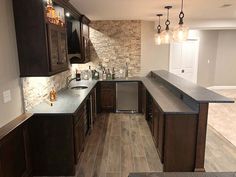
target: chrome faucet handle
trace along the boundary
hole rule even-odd
[[[72,77],[72,74],[70,74],[70,75],[66,77],[66,88],[70,87],[69,86],[69,80],[71,79],[68,79]]]

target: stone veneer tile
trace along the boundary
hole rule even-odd
[[[120,69],[124,69],[126,61],[129,65],[129,76],[136,76],[140,74],[141,56],[141,21],[130,20],[124,21],[120,21],[92,21],[90,27],[90,34],[91,46],[90,50],[91,54],[91,63],[76,65],[77,69],[82,70],[88,69],[89,65],[95,68],[98,64],[100,62],[106,67],[110,69],[114,67],[116,72],[119,72]]]
[[[129,65],[129,76],[135,76],[139,75],[140,71],[141,57],[141,21],[127,20],[129,21],[92,21],[90,30],[91,48],[91,62],[84,64],[74,65],[71,69],[72,72],[74,72],[76,68],[80,70],[87,70],[90,64],[94,69],[100,62],[106,67],[111,69],[114,67],[117,75],[120,69],[124,69],[126,61]],[[65,86],[66,82],[66,77],[70,74],[70,70],[51,77],[36,77],[22,78],[23,91],[24,97],[25,109],[28,110],[34,106],[38,104],[49,97],[49,92],[54,85],[57,91],[61,89]]]

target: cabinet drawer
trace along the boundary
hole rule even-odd
[[[115,83],[111,82],[103,82],[101,83],[101,87],[102,91],[104,89],[114,89],[115,87]]]

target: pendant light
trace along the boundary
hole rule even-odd
[[[174,29],[174,32],[173,37],[176,42],[182,42],[187,40],[188,38],[189,29],[188,27],[184,25],[184,20],[183,22],[184,17],[183,6],[184,4],[183,0],[182,1],[181,6],[181,10],[179,16],[179,22],[178,26]]]
[[[162,37],[162,42],[165,44],[170,44],[168,43],[172,42],[173,36],[173,34],[169,27],[170,23],[169,16],[169,10],[173,7],[171,6],[165,6],[165,9],[167,9],[167,19],[165,23],[166,27],[164,31],[161,33]]]
[[[157,14],[157,15],[159,19],[159,25],[157,27],[157,33],[155,35],[155,44],[157,45],[161,45],[162,40],[161,31],[160,18],[164,15],[162,14]]]

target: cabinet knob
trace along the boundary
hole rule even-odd
[[[181,69],[181,73],[184,73],[186,71],[182,70]]]

